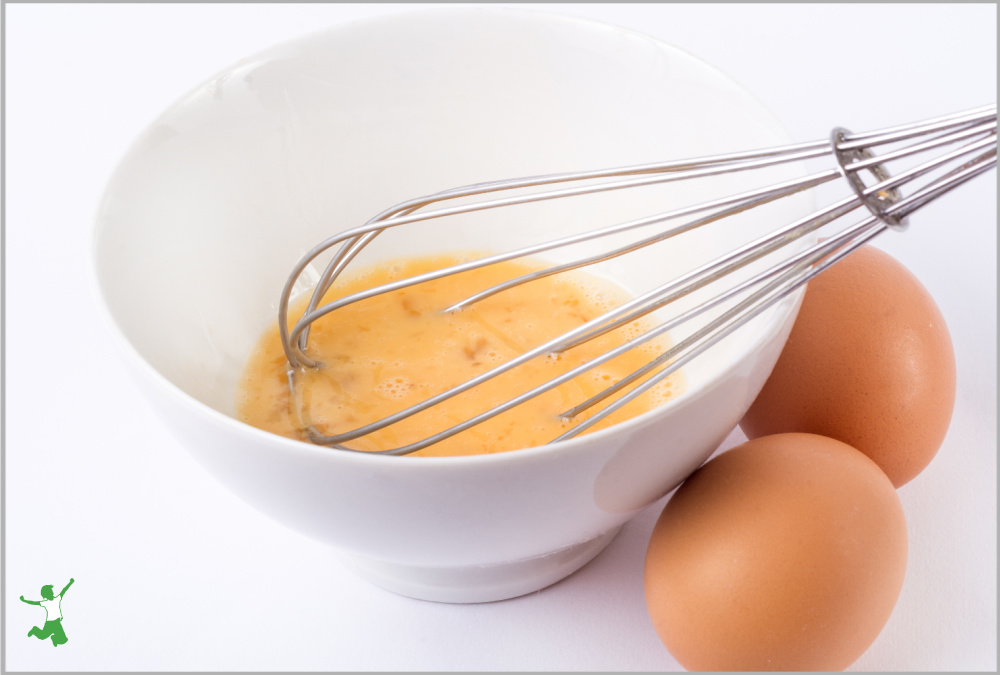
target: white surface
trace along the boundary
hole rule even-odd
[[[263,518],[219,486],[169,436],[140,399],[94,310],[87,256],[92,215],[109,174],[133,138],[168,105],[212,73],[267,46],[342,21],[414,7],[341,5],[93,6],[11,5],[6,7],[6,279],[5,666],[12,670],[458,670],[677,670],[651,628],[643,601],[641,572],[646,542],[662,500],[625,526],[609,548],[575,575],[537,594],[489,605],[455,606],[409,600],[377,589],[345,570],[330,549]],[[939,455],[925,472],[900,490],[910,529],[910,561],[901,599],[885,630],[854,670],[996,670],[996,190],[991,176],[917,215],[908,233],[885,235],[878,243],[913,270],[940,304],[951,329],[958,361],[959,394],[951,430]],[[832,6],[536,5],[543,9],[595,18],[655,35],[715,65],[758,94],[800,141],[822,137],[836,124],[859,130],[942,114],[996,100],[996,10],[994,5]],[[71,576],[77,580],[62,603],[69,643],[57,649],[25,636],[40,611],[18,601],[48,583],[61,587]],[[723,448],[743,439],[737,430]]]

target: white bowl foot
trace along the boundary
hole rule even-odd
[[[570,575],[598,555],[612,540],[620,528],[616,528],[597,537],[555,552],[505,563],[481,566],[437,567],[409,566],[347,554],[342,556],[343,562],[358,575],[387,590],[416,599],[452,603],[479,603],[509,599],[542,589]]]

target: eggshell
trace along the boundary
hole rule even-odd
[[[689,477],[667,503],[653,531],[645,562],[645,592],[649,614],[660,638],[677,661],[689,670],[842,670],[855,661],[873,642],[892,613],[903,583],[907,553],[906,523],[900,501],[890,481],[871,459],[840,441],[809,434],[783,434],[757,439],[717,456]]]
[[[859,248],[810,282],[792,332],[770,378],[739,425],[750,439],[788,431],[813,433],[839,439],[873,458],[897,488],[914,478],[930,463],[944,440],[954,408],[956,385],[955,359],[950,335],[940,310],[915,276],[891,256],[871,246]]]

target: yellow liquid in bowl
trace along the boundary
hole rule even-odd
[[[346,432],[393,414],[499,365],[606,312],[630,299],[623,290],[600,278],[577,272],[554,275],[509,289],[462,310],[446,314],[441,310],[479,291],[542,267],[539,263],[509,261],[384,294],[343,307],[316,321],[311,328],[307,354],[323,366],[297,372],[298,397],[290,397],[286,361],[276,325],[263,336],[247,364],[239,389],[238,416],[244,423],[291,438],[307,440],[303,425],[310,423],[323,435]],[[577,422],[561,420],[559,415],[641,367],[670,345],[659,337],[495,417],[412,454],[416,456],[451,456],[502,452],[547,444]],[[363,451],[385,450],[416,442],[496,406],[641,334],[654,324],[643,318],[558,355],[542,355],[446,401],[385,428],[342,444]],[[325,295],[324,303],[381,284],[462,262],[459,256],[435,256],[389,261],[339,282]],[[683,388],[682,374],[675,373],[585,432],[600,429],[644,413],[678,394]],[[289,311],[291,323],[303,314],[309,298],[304,298]]]

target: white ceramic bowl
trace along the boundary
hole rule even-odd
[[[602,550],[629,516],[667,493],[707,458],[737,422],[768,376],[794,319],[798,298],[789,298],[686,368],[686,394],[625,424],[563,443],[497,455],[450,458],[402,458],[346,453],[279,438],[234,420],[236,380],[253,344],[273,320],[283,279],[302,252],[336,231],[360,224],[389,205],[448,187],[504,177],[647,162],[786,143],[785,132],[761,104],[726,77],[685,53],[642,35],[587,21],[509,9],[449,9],[398,15],[342,26],[266,50],[212,77],[173,105],[138,138],[112,178],[98,213],[93,258],[104,306],[141,389],[188,449],[226,485],[261,512],[342,550],[349,565],[378,585],[412,597],[451,602],[493,601],[537,590],[570,574]],[[504,248],[543,228],[553,235],[651,213],[743,187],[740,177],[727,177],[709,187],[669,187],[541,206],[538,212],[486,214],[477,226],[446,237],[433,223],[381,238],[368,258],[473,247]],[[811,209],[811,199],[797,196],[767,212],[692,238],[692,242],[645,251],[597,270],[638,293],[688,266]]]

